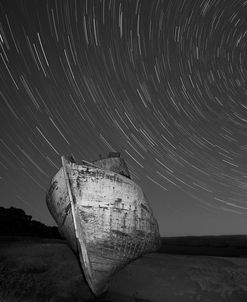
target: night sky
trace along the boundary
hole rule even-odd
[[[73,154],[78,162],[83,159],[90,161],[107,155],[109,151],[120,151],[127,163],[134,179],[144,190],[157,218],[162,236],[232,234],[247,234],[247,17],[247,1],[219,0],[122,1],[32,0],[0,0],[0,179],[1,205],[22,208],[36,220],[55,225],[46,207],[45,195],[49,182],[61,165],[61,155]]]

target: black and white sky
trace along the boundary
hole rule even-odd
[[[45,195],[49,182],[61,165],[61,155],[72,153],[77,160],[93,160],[114,150],[119,151],[126,160],[134,179],[145,191],[159,223],[161,236],[220,234],[247,234],[247,1],[237,0],[143,0],[139,1],[69,0],[0,0],[0,179],[1,205],[6,207],[13,206],[22,208],[36,219],[48,224],[54,224],[45,204]]]

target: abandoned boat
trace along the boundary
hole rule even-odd
[[[126,163],[119,153],[109,153],[109,157],[91,162],[84,161],[78,165],[73,159],[62,158],[62,167],[51,181],[46,198],[48,208],[56,222],[60,231],[67,240],[71,247],[78,256],[88,284],[95,295],[99,296],[107,290],[109,281],[114,274],[130,262],[144,254],[157,250],[160,244],[160,239],[157,221],[154,217],[149,204],[141,188],[131,180]]]

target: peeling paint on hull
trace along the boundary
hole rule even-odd
[[[46,197],[47,205],[61,232],[67,240],[73,250],[79,255],[81,264],[86,278],[91,289],[97,297],[107,290],[108,284],[112,276],[123,267],[130,262],[144,254],[155,251],[159,247],[160,239],[157,221],[154,217],[149,204],[140,187],[127,177],[119,174],[112,171],[88,165],[79,165],[68,161],[66,165],[69,187],[72,195],[75,219],[74,222],[71,207],[71,203],[64,172],[62,167],[52,180]],[[74,223],[76,225],[78,236],[76,234]]]

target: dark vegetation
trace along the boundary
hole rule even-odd
[[[220,236],[198,236],[176,237],[163,237],[161,247],[158,252],[161,253],[175,254],[194,255],[214,256],[229,257],[247,257],[247,235],[228,235],[224,236]]]
[[[42,223],[32,219],[32,216],[28,215],[21,209],[16,208],[12,207],[8,208],[0,207],[0,236],[29,236],[36,237],[49,238],[62,239],[57,227],[53,226],[47,226]]]
[[[26,236],[21,240],[15,240],[16,237],[12,237],[12,241],[0,239],[0,302],[64,302],[68,301],[75,302],[87,301],[93,298],[83,278],[77,259],[64,240],[48,239],[41,238],[38,240]]]

